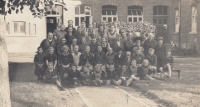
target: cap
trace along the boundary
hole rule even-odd
[[[158,40],[163,40],[163,37],[158,37]]]

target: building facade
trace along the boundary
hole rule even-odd
[[[192,44],[195,39],[199,42],[200,38],[198,34],[199,29],[198,24],[200,27],[200,21],[198,21],[198,14],[200,14],[198,10],[199,6],[194,4],[193,0],[176,0],[66,0],[65,2],[67,6],[66,6],[68,10],[66,11],[63,10],[62,6],[57,6],[53,9],[49,9],[47,6],[47,16],[40,19],[39,18],[32,20],[33,18],[32,14],[26,10],[27,13],[12,15],[8,16],[9,23],[8,26],[8,34],[7,38],[8,44],[8,52],[35,52],[37,47],[42,40],[46,37],[46,33],[56,28],[56,23],[60,22],[67,26],[69,20],[73,20],[75,27],[80,26],[82,21],[86,21],[87,26],[94,21],[100,24],[104,20],[109,21],[107,22],[117,21],[132,22],[145,21],[159,25],[164,25],[167,29],[167,36],[165,41],[169,42],[173,41],[178,47],[180,40],[181,48],[190,48]],[[179,40],[179,27],[181,24],[181,36]],[[15,22],[19,22],[19,24],[15,24]],[[20,23],[24,21],[26,23]],[[23,50],[19,50],[20,47]],[[12,27],[10,26],[12,22]],[[17,34],[16,32],[21,32]],[[22,30],[22,28],[26,30]]]

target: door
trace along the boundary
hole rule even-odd
[[[56,28],[56,24],[57,22],[56,17],[47,17],[46,22],[47,20],[47,34],[49,32],[53,32]]]

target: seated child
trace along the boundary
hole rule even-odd
[[[102,71],[101,73],[100,65],[97,64],[95,67],[94,72],[93,71],[91,76],[92,78],[92,84],[96,86],[101,86],[103,83],[103,78],[105,75]]]
[[[123,84],[127,86],[132,82],[132,78],[130,78],[130,71],[129,71],[127,66],[125,65],[127,64],[123,64],[121,70],[119,77],[117,80],[113,80],[113,82],[114,84],[119,86],[120,85],[122,84],[120,83],[125,83]]]
[[[150,71],[151,73],[149,66],[149,61],[147,59],[143,59],[145,60],[143,61],[141,66],[139,67],[138,68],[138,75],[140,78],[140,80],[151,80],[152,78],[148,75]]]
[[[39,80],[43,80],[43,76],[45,75],[45,59],[44,61],[45,54],[43,54],[43,50],[42,47],[38,47],[37,51],[38,49],[38,51],[34,58],[35,69],[34,72],[38,79]]]
[[[172,55],[171,57],[171,49],[167,49],[169,50],[166,50],[166,56],[164,58],[163,67],[160,68],[161,74],[162,72],[161,77],[163,77],[163,74],[167,76],[167,77],[171,77],[171,70],[173,67],[174,59]],[[164,72],[162,71],[167,71],[168,73],[168,74]]]
[[[61,82],[59,81],[60,79],[58,75],[57,77],[56,69],[55,71],[54,66],[52,62],[49,62],[47,66],[47,69],[45,71],[45,76],[47,81],[50,82],[55,82],[58,88],[63,91],[66,90],[61,86]]]
[[[141,53],[140,49],[136,49],[135,54],[134,56],[133,54],[133,59],[135,59],[137,64],[137,66],[141,66],[142,63],[144,59],[144,55],[142,54]]]
[[[117,54],[115,56],[115,70],[116,72],[120,72],[123,61],[125,59],[125,55],[123,54],[122,53],[122,49],[120,48],[118,49],[117,50]],[[108,66],[108,68],[109,68],[109,67]]]
[[[124,59],[124,63],[128,66],[132,65],[131,64],[132,59],[131,56],[131,52],[127,51],[126,54],[126,58]]]
[[[62,49],[62,53],[59,57],[59,62],[60,68],[59,66],[60,70],[59,68],[60,72],[59,72],[61,77],[61,81],[62,80],[64,76],[64,73],[68,73],[69,70],[72,63],[74,63],[73,58],[69,50],[69,47],[67,46],[63,46]]]
[[[74,46],[78,45],[77,44],[77,38],[74,37],[72,40],[72,44],[70,46],[70,50],[72,54],[74,51]]]
[[[149,54],[146,55],[146,58],[149,62],[149,67],[152,72],[148,72],[151,73],[149,75],[153,73],[154,75],[156,73],[157,69],[157,57],[154,53],[154,49],[153,48],[149,48]]]
[[[113,80],[117,80],[118,76],[116,71],[115,70],[114,65],[109,66],[109,69],[107,71],[107,75],[105,81],[104,80],[105,85],[109,85],[109,84],[113,83]]]
[[[49,53],[50,54],[46,55],[45,60],[47,66],[49,62],[53,62],[53,69],[56,69],[57,63],[57,57],[55,53],[54,55],[54,48],[53,47],[49,47],[48,51],[49,49]]]
[[[90,75],[93,70],[93,67],[89,66],[89,64],[85,64],[88,66],[84,66],[82,70],[84,72],[80,72],[81,74],[81,81],[82,85],[86,86],[90,86],[91,84],[91,76]]]
[[[135,44],[136,44],[134,48],[133,49],[133,55],[136,54],[136,50],[140,49],[138,50],[140,50],[140,54],[144,55],[143,52],[144,54],[144,49],[141,45],[141,41],[142,41],[140,37],[136,37],[138,38],[135,38]]]
[[[138,67],[136,63],[136,60],[134,58],[131,62],[131,65],[129,67],[131,75],[131,78],[134,80],[139,80],[138,73],[137,75],[138,71]]]
[[[68,77],[67,78],[72,86],[74,87],[82,85],[80,83],[81,75],[79,71],[77,69],[76,64],[72,64],[71,67],[70,71],[68,73]]]

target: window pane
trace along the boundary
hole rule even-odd
[[[102,10],[102,15],[106,15],[106,10]]]
[[[163,19],[163,24],[167,24],[167,19]]]
[[[113,17],[113,21],[117,21],[117,18],[115,17]]]
[[[133,15],[137,15],[137,14],[136,10],[132,10],[133,14]]]
[[[117,15],[116,10],[112,10],[112,15],[116,15],[116,13]]]
[[[80,6],[80,14],[85,14],[85,11],[84,13],[85,9],[84,6]]]
[[[128,15],[132,15],[132,14],[131,10],[128,10]]]
[[[81,18],[81,22],[86,21],[84,19],[86,18],[82,17]]]
[[[158,9],[158,15],[163,15],[163,11],[162,13],[163,9],[163,8],[159,6]]]
[[[20,33],[25,33],[25,22],[20,22]]]
[[[154,7],[153,10],[153,15],[157,15],[157,7]]]
[[[108,22],[112,22],[112,18],[110,17],[108,17]]]
[[[156,24],[157,24],[157,19],[153,19],[153,23]]]
[[[132,22],[132,17],[129,17],[128,20],[128,22]]]
[[[134,17],[134,22],[137,22],[137,17]]]
[[[163,15],[167,15],[167,9],[168,9],[165,5],[163,8]]]
[[[79,17],[75,17],[75,26],[79,26]]]
[[[139,17],[139,21],[142,21],[142,17]]]
[[[142,11],[141,10],[137,10],[138,15],[142,15]]]
[[[158,24],[163,24],[162,21],[162,19],[158,19]]]
[[[19,33],[18,30],[18,23],[14,23],[14,33]]]
[[[78,15],[79,15],[79,6],[75,7],[75,14]]]
[[[106,17],[103,17],[103,21],[106,21]]]
[[[107,10],[107,15],[111,15],[111,10]]]

